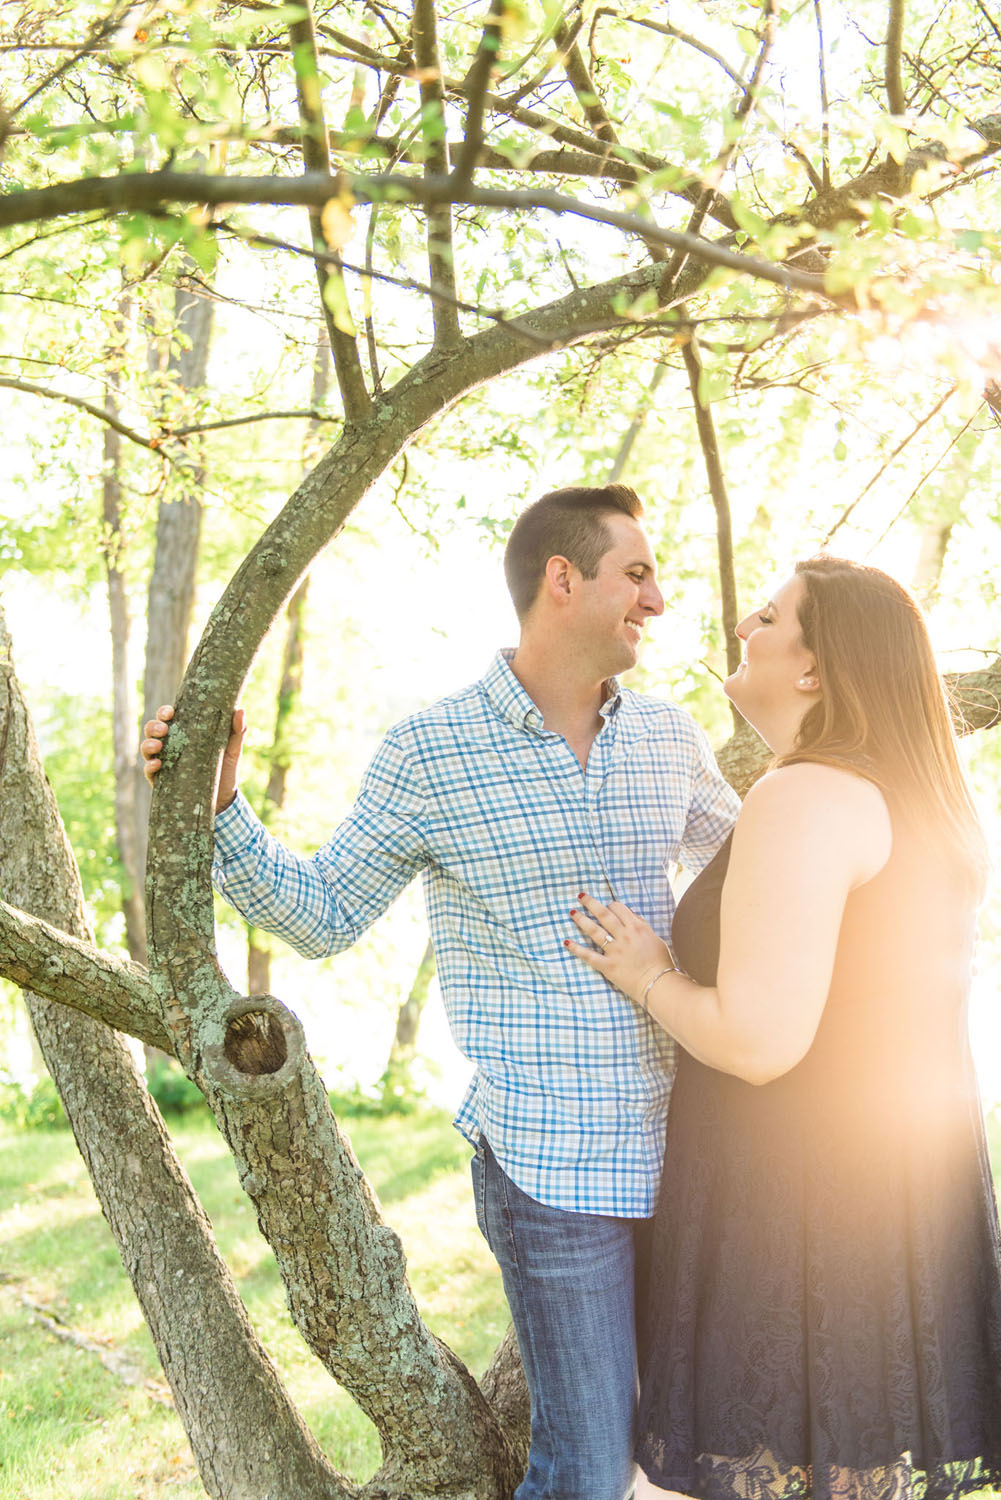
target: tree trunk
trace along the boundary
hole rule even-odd
[[[303,614],[308,588],[308,577],[302,581],[289,602],[286,613],[286,631],[277,701],[274,735],[269,757],[271,768],[260,814],[265,826],[269,826],[284,805],[287,775],[290,762],[287,739],[290,721],[301,691],[304,649],[303,634]],[[248,925],[248,994],[264,994],[270,991],[270,938]]]
[[[286,613],[286,632],[277,702],[273,742],[269,753],[270,773],[260,815],[266,827],[284,805],[287,775],[290,762],[288,735],[291,719],[301,692],[304,654],[303,615],[308,587],[308,575],[301,582],[289,602]],[[270,992],[270,939],[248,926],[248,994]],[[330,348],[320,335],[314,360],[311,393],[311,410],[317,410],[325,400],[330,386]],[[315,456],[313,450],[320,431],[320,423],[310,420],[303,445],[304,473]]]
[[[148,593],[142,723],[154,716],[158,707],[174,701],[187,659],[202,516],[201,496],[205,475],[200,455],[200,438],[189,438],[190,452],[169,499],[161,502],[158,513],[155,552]],[[212,329],[213,303],[208,296],[196,295],[181,284],[175,288],[173,334],[165,372],[170,388],[169,412],[173,423],[188,404],[184,398],[195,394],[204,384]],[[136,758],[138,841],[141,870],[145,868],[150,789],[142,773],[141,762]]]
[[[916,595],[926,605],[938,591],[945,558],[954,524],[952,520],[942,522],[934,519],[923,528],[919,555],[912,581],[912,586]]]
[[[201,494],[205,477],[200,455],[200,438],[190,438],[189,462],[181,469],[178,489],[159,505],[154,557],[148,591],[142,724],[154,716],[160,705],[174,702],[187,658],[202,517]],[[213,303],[209,297],[195,294],[179,283],[175,289],[173,325],[165,371],[168,387],[168,414],[173,424],[190,403],[185,401],[204,385],[213,319]],[[141,890],[145,876],[151,789],[144,776],[136,740],[130,753],[135,813],[135,855]],[[147,962],[145,919],[144,913],[140,953],[130,948],[131,957]],[[147,1075],[157,1058],[156,1050],[146,1049]]]
[[[699,438],[711,497],[716,517],[717,541],[717,558],[721,605],[721,619],[728,676],[739,668],[742,652],[735,632],[739,619],[737,602],[731,513],[717,437],[710,407],[702,391],[702,364],[697,340],[693,334],[683,346],[682,351],[694,407]],[[732,703],[730,707],[735,732],[739,732],[743,721]]]
[[[229,1273],[214,1245],[209,1225],[121,1037],[87,1015],[29,994],[28,1003],[38,1040],[147,1321],[206,1489],[215,1500],[268,1500],[296,1496],[345,1500],[350,1490],[329,1467],[285,1393],[274,1368],[252,1330]],[[82,941],[90,941],[76,866],[37,752],[31,724],[14,672],[10,638],[0,612],[0,799],[4,808],[4,838],[0,847],[0,877],[5,893],[27,910],[43,914]]]
[[[122,902],[128,951],[134,962],[147,963],[143,890],[144,850],[138,840],[136,757],[136,728],[137,710],[130,653],[131,624],[122,558],[123,548],[121,505],[121,436],[109,425],[103,427],[103,546],[107,583],[112,651],[114,802],[116,844],[123,873]],[[119,414],[117,392],[123,368],[126,331],[131,315],[131,301],[125,294],[120,301],[116,343],[108,351],[104,408],[113,418]]]
[[[429,938],[408,995],[398,1009],[396,1024],[386,1068],[381,1081],[383,1103],[390,1107],[399,1097],[404,1097],[413,1091],[412,1069],[416,1051],[416,1044],[420,1020],[426,1003],[431,981],[435,973],[435,958],[433,944]]]

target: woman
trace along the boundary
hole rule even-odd
[[[679,903],[673,937],[682,973],[657,935],[624,906],[585,899],[574,920],[590,943],[568,946],[648,1011],[684,1047],[672,1100],[655,1243],[637,1458],[656,1489],[722,1500],[795,1497],[951,1496],[1001,1483],[1001,1249],[965,1020],[976,911],[985,880],[986,849],[957,758],[948,710],[920,612],[901,586],[874,568],[820,556],[801,564],[763,610],[740,623],[746,659],[725,686],[729,697],[775,752],[773,768],[748,794],[732,838]]]

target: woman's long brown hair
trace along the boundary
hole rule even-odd
[[[890,795],[898,810],[966,870],[976,891],[981,893],[989,867],[986,842],[957,753],[955,734],[944,685],[937,668],[923,617],[915,601],[900,584],[877,568],[820,554],[795,565],[806,589],[798,611],[803,641],[815,657],[822,696],[805,714],[792,755],[782,757],[779,764],[803,757],[854,762]]]

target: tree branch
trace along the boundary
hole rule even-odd
[[[84,1014],[30,993],[26,997],[36,1035],[151,1333],[207,1490],[214,1500],[273,1500],[274,1496],[310,1496],[320,1500],[354,1500],[354,1493],[334,1472],[291,1403],[275,1369],[251,1327],[228,1270],[214,1246],[210,1225],[174,1152],[158,1112],[121,1037]],[[126,966],[85,947],[89,936],[79,877],[50,786],[45,778],[26,705],[14,670],[12,644],[0,609],[0,804],[3,808],[3,838],[0,842],[0,887],[23,905],[47,912],[73,936],[35,923],[34,939],[56,941],[41,965],[47,984],[79,962],[102,964],[113,991]],[[23,927],[23,914],[3,911]],[[161,1017],[159,1001],[153,1000],[153,1018]]]
[[[826,62],[822,12],[821,7],[822,0],[814,0],[814,7],[818,44],[818,65],[821,106],[821,132],[822,166],[820,191],[825,192],[830,189],[830,133],[829,102],[826,73]]]
[[[456,308],[511,329],[538,346],[539,351],[554,348],[552,340],[542,338],[517,316],[508,316],[501,311],[454,298]],[[436,301],[447,300],[444,292],[427,284],[375,270],[371,265],[361,266],[341,261],[343,269],[364,278],[420,293]],[[222,221],[217,227],[245,243],[280,250],[298,256],[322,256],[324,252],[313,252],[273,236],[241,230]]]
[[[501,96],[487,92],[483,103],[495,113],[525,125],[542,135],[594,158],[595,136],[557,121],[539,111],[527,109],[513,104]],[[701,180],[650,153],[623,146],[609,145],[608,152],[609,162],[616,159],[632,168],[639,166],[652,173],[675,174],[677,183],[665,190],[694,204],[705,187]],[[719,202],[714,217],[727,228],[736,229],[736,221],[728,205]],[[445,79],[446,93],[464,96],[466,92],[465,83]],[[611,169],[607,175],[616,176]]]
[[[311,409],[295,409],[269,411],[255,413],[167,430],[165,435],[179,438],[194,434],[198,434],[266,421],[304,419],[314,422],[334,423],[340,421],[339,417]]]
[[[435,0],[415,0],[413,15],[413,47],[420,83],[422,144],[425,176],[448,176],[450,164],[446,134],[441,66],[438,48]],[[435,346],[452,347],[462,338],[457,311],[452,214],[451,203],[430,206],[427,216],[427,247],[430,287],[443,291],[444,299],[431,299]]]
[[[173,1052],[171,1038],[160,1018],[158,1001],[145,969],[131,961],[100,950],[0,901],[0,975],[24,989],[79,1011],[108,1026],[168,1052]]]
[[[128,426],[106,408],[69,394],[10,377],[0,376],[0,387],[11,389],[64,403],[87,413],[135,444],[169,459],[169,455],[164,452],[161,439],[147,437]]]
[[[619,144],[618,136],[599,96],[578,42],[570,37],[569,29],[561,24],[556,33],[555,39],[564,55],[564,66],[567,77],[588,122],[598,140],[607,145]]]
[[[1001,655],[987,667],[978,671],[945,675],[944,679],[956,729],[962,735],[979,730],[994,728],[1001,724]]]
[[[336,258],[338,246],[332,243],[325,229],[324,203],[312,203],[309,218],[313,245],[326,247],[335,257],[334,262],[317,259],[316,270],[321,302],[327,325],[335,371],[346,419],[350,421],[365,416],[371,405],[351,324],[344,279]],[[324,119],[312,6],[312,0],[304,0],[304,13],[290,23],[289,34],[293,52],[297,96],[302,132],[303,161],[306,175],[324,175],[331,179],[327,129]],[[332,190],[328,201],[336,200],[339,194]]]
[[[884,78],[890,114],[902,118],[906,110],[906,99],[901,76],[901,63],[905,5],[905,0],[889,0],[889,16],[884,58]]]
[[[1001,29],[992,17],[983,0],[976,0],[977,7],[983,15],[994,32],[999,42],[1001,42]]]
[[[739,620],[734,565],[732,519],[717,437],[710,408],[701,390],[702,364],[697,341],[693,334],[684,344],[682,350],[696,417],[697,428],[716,520],[718,569],[720,582],[722,623],[728,676],[737,671],[741,658],[741,647],[736,635],[736,628]],[[740,717],[731,703],[731,711],[736,728]]]
[[[611,15],[625,23],[633,24],[656,32],[678,40],[694,49],[720,67],[742,91],[745,86],[740,74],[735,71],[720,54],[688,33],[667,23],[635,16],[620,16],[612,6],[599,7],[594,14],[594,24],[603,15]]]
[[[569,177],[602,178],[633,185],[647,173],[665,166],[647,152],[638,154],[623,146],[618,153],[595,152],[596,142],[583,132],[548,121],[562,133],[588,144],[554,150],[521,148],[515,156],[498,151],[481,142],[475,165],[497,172],[521,174],[528,172]],[[355,160],[361,144],[367,154],[383,156],[394,163],[423,165],[424,154],[397,136],[361,135],[357,132],[330,127],[328,134],[329,150]],[[213,138],[255,146],[300,146],[303,132],[299,127],[281,127],[258,130],[228,130]],[[121,121],[97,121],[90,133],[119,133]],[[450,162],[459,160],[465,143],[460,137],[446,142]],[[685,190],[670,190],[683,198],[697,194],[704,185],[691,178]],[[39,140],[68,128],[55,123],[50,129],[33,133]],[[718,221],[733,229],[734,221],[721,210]],[[11,137],[29,135],[26,129],[12,129]]]
[[[453,174],[457,191],[464,191],[471,185],[484,138],[483,123],[484,109],[491,77],[498,60],[506,0],[491,0],[488,15],[483,27],[474,59],[463,83],[467,104],[466,120],[463,145]]]
[[[979,406],[970,417],[954,435],[944,450],[930,467],[926,470],[891,520],[869,550],[873,551],[878,547],[909,508],[912,502],[926,482],[945,459],[972,424],[980,410]]]
[[[778,10],[778,0],[764,0],[765,23],[763,37],[751,78],[739,103],[732,113],[734,125],[740,127],[749,117],[759,94],[766,64],[774,43]],[[731,139],[725,142],[718,154],[711,173],[711,182],[696,204],[686,229],[687,234],[699,234],[706,217],[712,212],[719,184],[732,162],[738,148],[740,137],[736,130]],[[669,288],[677,278],[687,259],[687,253],[679,248],[670,259],[665,272],[665,287]]]
[[[913,439],[938,413],[954,393],[957,387],[953,386],[947,391],[925,416],[920,419],[917,423],[897,445],[854,500],[845,508],[820,542],[820,548],[826,548],[836,533],[848,520],[856,508],[903,450]]]
[[[702,263],[724,266],[788,288],[825,296],[823,278],[732,251],[712,241],[655,226],[639,215],[620,213],[545,190],[537,192],[474,188],[456,197],[452,179],[372,175],[352,179],[341,173],[331,179],[314,172],[297,179],[236,177],[167,171],[154,174],[123,174],[109,178],[90,178],[0,198],[0,228],[68,213],[84,212],[99,207],[116,212],[125,210],[162,211],[168,202],[322,205],[347,187],[359,201],[458,202],[490,208],[543,209],[557,215],[568,214],[633,233],[640,239],[683,248]]]

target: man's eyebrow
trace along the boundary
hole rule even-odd
[[[653,573],[656,566],[640,558],[635,561],[624,564],[627,571],[635,568],[639,568],[648,573]]]

